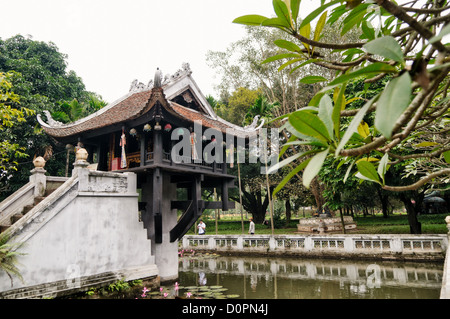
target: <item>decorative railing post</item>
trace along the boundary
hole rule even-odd
[[[87,162],[88,153],[85,148],[80,148],[76,151],[75,156],[76,156],[73,170],[72,171],[72,176],[73,176],[77,175],[79,180],[79,191],[87,191],[88,186],[89,182],[89,172],[87,168],[89,166],[89,162]]]
[[[31,172],[32,175],[30,176],[29,180],[35,184],[34,192],[34,196],[36,197],[40,197],[45,195],[46,187],[46,177],[45,175],[46,171],[44,168],[46,162],[43,157],[39,156],[33,160],[34,167],[35,167]]]

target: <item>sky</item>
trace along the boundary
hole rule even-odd
[[[0,38],[4,40],[17,34],[28,36],[37,41],[52,42],[58,47],[60,52],[67,55],[68,70],[73,70],[83,80],[87,90],[97,93],[107,102],[112,102],[128,93],[131,83],[135,79],[145,84],[154,77],[155,70],[159,67],[164,74],[173,74],[186,62],[190,64],[192,75],[204,95],[219,96],[213,87],[220,82],[212,68],[206,64],[206,55],[208,51],[225,51],[229,44],[242,38],[245,34],[244,26],[232,23],[233,19],[246,14],[259,14],[269,17],[274,15],[272,0],[125,0],[0,0]],[[314,2],[321,3],[317,0],[304,0],[305,6]]]

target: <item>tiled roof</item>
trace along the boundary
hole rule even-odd
[[[174,102],[170,102],[170,107],[181,117],[189,120],[193,122],[196,121],[201,121],[202,126],[209,128],[213,128],[218,130],[224,133],[229,133],[233,135],[240,136],[245,136],[247,132],[243,128],[227,122],[220,118],[214,119],[209,116],[205,114],[188,108],[178,104]]]
[[[87,117],[73,123],[65,124],[50,125],[44,122],[38,117],[40,123],[47,134],[56,138],[61,138],[73,136],[84,132],[91,131],[136,118],[151,109],[156,99],[152,100],[155,90],[159,93],[161,89],[154,89],[144,91],[131,93],[120,100],[109,105]],[[238,136],[244,136],[249,133],[242,128],[227,122],[219,117],[213,118],[209,115],[180,105],[174,102],[163,103],[171,111],[181,118],[192,122],[197,121],[202,121],[202,126],[210,128],[214,128],[224,133],[229,129],[235,130],[231,134]]]
[[[226,133],[228,129],[233,129],[232,135],[239,136],[245,136],[252,132],[254,133],[258,128],[254,126],[243,128],[228,122],[216,115],[206,99],[191,76],[191,72],[189,64],[183,64],[183,69],[178,71],[160,86],[154,87],[149,84],[146,88],[142,83],[137,83],[137,80],[133,81],[132,86],[129,93],[120,99],[108,105],[96,112],[84,118],[72,123],[64,124],[53,120],[49,112],[45,110],[48,124],[44,122],[38,114],[38,120],[45,132],[51,136],[57,138],[71,137],[84,132],[92,131],[116,124],[119,124],[137,118],[142,115],[151,110],[157,100],[173,115],[189,121],[201,121],[204,127],[214,128]],[[195,97],[197,102],[200,106],[201,111],[197,111],[174,102],[177,96],[181,95],[189,90]],[[155,83],[159,80],[155,75]],[[168,94],[169,102],[165,94]]]
[[[152,91],[145,91],[143,92],[138,92],[130,95],[118,102],[107,106],[99,111],[87,117],[72,123],[60,125],[49,125],[39,120],[45,132],[51,136],[58,138],[59,137],[69,137],[80,133],[97,129],[134,118],[143,110],[151,95]]]

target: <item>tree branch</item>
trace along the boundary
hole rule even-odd
[[[401,192],[405,191],[416,190],[433,179],[442,175],[450,175],[450,168],[446,168],[436,172],[432,173],[421,179],[417,182],[413,184],[406,186],[389,186],[387,185],[381,187],[384,189],[390,191]]]
[[[428,40],[435,35],[432,32],[406,13],[406,11],[402,7],[395,5],[392,1],[386,0],[374,0],[377,4],[396,17],[400,20],[408,24],[411,28],[419,33],[423,37]],[[437,48],[441,52],[447,52],[446,47],[439,41],[432,43],[432,45]]]

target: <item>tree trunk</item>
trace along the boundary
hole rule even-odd
[[[418,221],[417,217],[419,210],[415,209],[420,205],[416,205],[412,202],[410,197],[405,194],[400,194],[400,198],[404,205],[407,212],[408,220],[410,228],[410,233],[413,234],[421,234],[421,223]]]
[[[260,191],[250,193],[243,189],[242,190],[242,203],[245,210],[251,214],[255,223],[260,223],[260,224],[264,222],[269,203],[268,197],[266,196],[263,202],[263,197]],[[233,197],[232,198],[234,200],[240,200]]]
[[[317,177],[313,179],[311,183],[310,189],[315,199],[317,210],[321,211],[325,202],[325,201],[322,195],[323,191],[323,186],[320,182]]]
[[[286,224],[287,226],[290,222],[291,218],[291,213],[292,209],[291,204],[289,199],[288,198],[285,202],[286,214]]]
[[[389,215],[389,211],[388,207],[389,203],[389,196],[380,188],[382,187],[378,187],[377,190],[378,196],[379,196],[382,207],[382,213],[384,218],[387,218]]]

